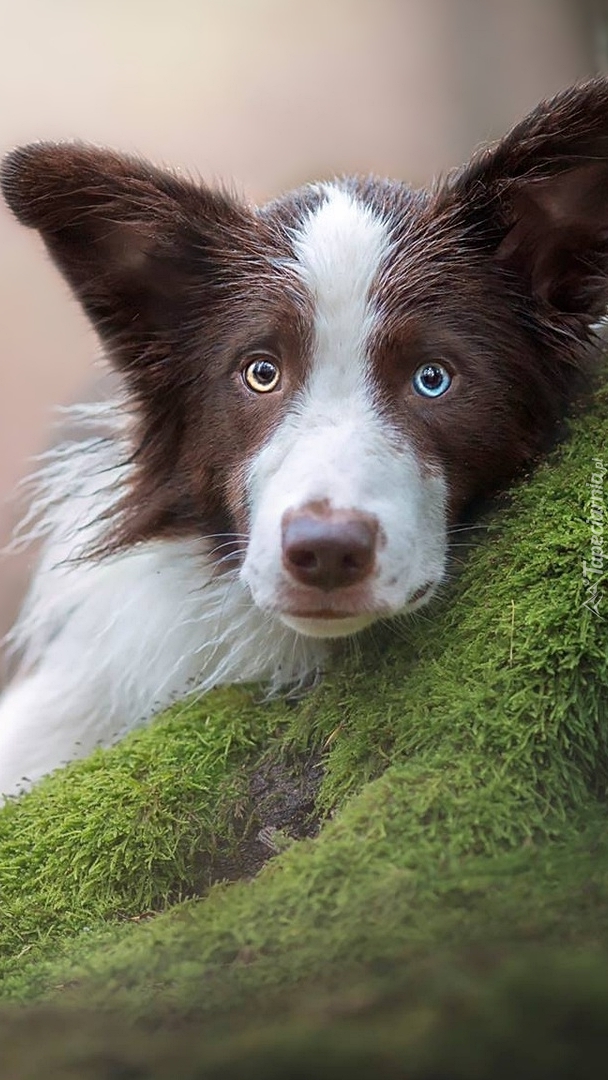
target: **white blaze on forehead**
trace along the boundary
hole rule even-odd
[[[358,488],[367,481],[355,479],[364,457],[374,450],[378,438],[385,441],[388,433],[375,408],[373,383],[368,374],[368,341],[375,315],[371,289],[391,244],[387,224],[367,206],[340,187],[328,184],[321,187],[325,199],[309,213],[293,236],[294,259],[291,266],[312,297],[314,317],[314,335],[310,369],[282,424],[251,465],[248,487],[253,516],[260,501],[266,499],[268,479],[281,471],[285,478],[275,489],[277,507],[298,506],[315,499],[327,499],[334,507],[358,507],[362,493]],[[373,470],[363,469],[370,483]]]
[[[315,314],[315,347],[312,376],[308,386],[309,394],[336,391],[342,396],[361,386],[364,380],[366,342],[372,325],[374,314],[370,298],[371,287],[390,246],[387,225],[368,207],[358,202],[352,195],[338,187],[327,185],[323,189],[326,199],[307,218],[294,239],[295,264],[294,268],[313,297]]]
[[[249,494],[254,518],[259,503],[266,500],[268,479],[281,473],[283,480],[274,487],[275,508],[299,507],[308,501],[326,499],[335,507],[359,507],[363,493],[360,488],[371,482],[373,470],[362,467],[364,457],[374,450],[378,438],[386,440],[386,431],[374,405],[374,387],[368,375],[367,344],[374,320],[374,306],[369,293],[390,245],[387,226],[372,210],[340,187],[323,185],[324,201],[309,213],[293,236],[294,259],[291,265],[311,295],[314,316],[313,343],[310,369],[281,425],[254,461],[249,476]]]

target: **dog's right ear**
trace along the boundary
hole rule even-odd
[[[209,299],[222,290],[244,256],[250,260],[255,220],[251,211],[232,197],[188,181],[136,159],[86,145],[40,143],[15,150],[4,162],[1,175],[2,191],[10,208],[22,223],[39,230],[53,258],[108,345],[111,358],[136,384],[147,379],[159,363],[166,365],[168,350],[183,326],[192,321],[194,311],[202,318]]]

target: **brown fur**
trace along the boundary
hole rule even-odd
[[[288,265],[293,254],[290,231],[322,195],[309,187],[258,211],[221,192],[157,170],[143,162],[86,146],[39,144],[17,151],[5,162],[2,181],[5,197],[20,221],[40,230],[50,251],[103,338],[112,361],[124,377],[136,418],[131,447],[137,469],[107,540],[111,549],[159,536],[247,532],[247,510],[243,494],[243,465],[279,422],[304,377],[311,353],[313,300]],[[468,165],[428,192],[414,192],[399,182],[353,179],[342,183],[390,222],[394,247],[373,289],[379,317],[370,356],[383,409],[414,442],[428,468],[441,467],[448,479],[452,521],[471,500],[506,483],[547,444],[577,388],[594,339],[590,328],[608,302],[608,79],[596,79],[542,104],[497,145],[479,152]],[[244,363],[259,352],[279,359],[283,373],[280,391],[252,396],[244,392],[241,374]],[[450,393],[432,402],[417,395],[410,382],[415,369],[428,361],[445,363],[454,378]]]

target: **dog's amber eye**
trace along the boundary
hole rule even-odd
[[[273,391],[278,385],[280,378],[280,370],[278,364],[273,360],[268,357],[258,357],[247,364],[243,370],[242,375],[247,386],[256,393],[265,393]]]

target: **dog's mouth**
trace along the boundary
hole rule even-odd
[[[409,598],[408,605],[408,610],[412,609],[413,605],[417,605],[421,601],[426,598],[430,592],[434,589],[436,583],[433,581],[429,581],[421,587]]]
[[[334,638],[350,636],[359,632],[369,626],[379,618],[380,614],[371,612],[359,615],[346,615],[336,612],[321,612],[313,614],[300,615],[287,612],[281,612],[279,617],[285,625],[301,634],[312,637],[325,638]]]
[[[429,581],[414,592],[398,613],[386,605],[372,607],[366,604],[365,609],[357,610],[357,605],[352,605],[348,610],[332,605],[312,607],[304,602],[298,603],[292,602],[289,607],[278,611],[279,618],[288,627],[308,636],[334,638],[351,635],[359,632],[380,619],[414,610],[430,597],[437,582]]]

